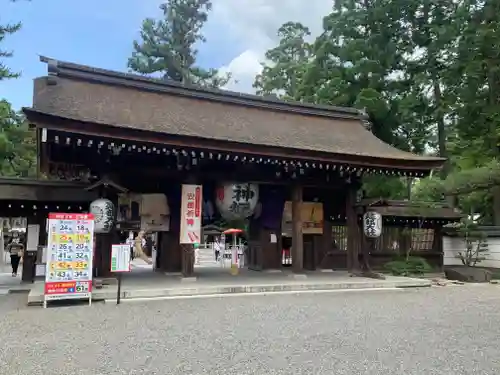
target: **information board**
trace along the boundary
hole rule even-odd
[[[129,244],[113,244],[111,251],[111,272],[115,273],[116,272],[131,272],[131,248]]]
[[[92,275],[94,219],[92,214],[56,213],[50,213],[48,219],[47,261],[45,277],[44,308],[48,300],[77,299],[88,299],[91,304],[92,280]]]

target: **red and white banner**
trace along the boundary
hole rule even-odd
[[[201,239],[202,213],[202,185],[182,185],[181,215],[180,236],[180,244],[195,244],[200,243]]]

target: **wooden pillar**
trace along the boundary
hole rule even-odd
[[[303,271],[303,253],[304,249],[303,238],[303,224],[301,218],[301,210],[303,195],[303,191],[302,186],[294,185],[292,188],[292,267],[293,271],[299,273]]]
[[[321,264],[317,265],[321,268],[329,267],[327,268],[333,268],[333,263],[330,258],[329,255],[332,250],[333,240],[333,224],[330,217],[326,215],[326,210],[324,209],[325,214],[323,224],[323,232],[321,240]]]
[[[94,270],[94,276],[101,277],[107,277],[111,276],[111,245],[119,243],[119,238],[118,231],[114,225],[109,233],[98,233],[94,235],[96,239],[94,253],[94,262],[93,266]],[[103,186],[99,190],[99,196],[105,199],[109,199],[113,203],[114,209],[114,223],[116,223],[118,204],[118,194],[114,191],[113,191]]]
[[[182,268],[181,259],[181,251],[179,241],[179,218],[175,217],[175,224],[173,224],[173,220],[171,215],[170,228],[170,232],[163,232],[159,233],[158,243],[159,261],[158,271],[165,272],[176,273],[181,272]]]
[[[43,128],[38,128],[37,131],[37,178],[40,179],[48,177],[50,172],[49,167],[49,156],[47,138],[47,129]]]
[[[347,229],[347,267],[350,272],[355,272],[359,271],[359,256],[358,258],[360,239],[361,235],[358,230],[358,226],[356,208],[355,206],[356,202],[356,190],[353,186],[347,185],[348,190],[346,200],[346,213],[347,221],[346,219]]]
[[[110,265],[111,267],[111,245],[118,243],[117,233],[114,229],[109,233],[102,233],[96,234],[95,251],[95,256],[94,260],[96,264],[95,264],[94,268],[97,272],[97,277],[109,277],[111,274]]]
[[[439,254],[438,267],[442,273],[443,271],[444,273],[444,262],[443,241],[443,231],[442,226],[436,224],[432,229],[433,229],[433,235],[432,252]]]
[[[38,260],[36,257],[27,256],[28,250],[31,254],[32,251],[36,251],[38,257],[38,246],[40,243],[40,233],[45,231],[44,223],[45,221],[43,216],[27,216],[27,224],[25,242],[24,244],[25,248],[25,253],[24,260],[20,267],[22,270],[22,282],[33,282],[35,278],[36,274],[36,264]],[[28,247],[28,239],[30,236],[30,231],[34,229],[29,228],[38,224],[38,237],[36,243]]]
[[[195,252],[193,244],[181,244],[180,246],[182,251],[181,258],[181,262],[182,268],[181,270],[183,277],[194,277],[194,272]],[[187,184],[197,184],[198,181],[195,175],[191,174],[186,179],[184,183]],[[182,196],[181,198],[181,206],[182,204]],[[180,219],[183,220],[182,216]],[[182,188],[181,193],[182,195]]]
[[[182,269],[182,251],[179,238],[180,234],[181,194],[181,184],[177,181],[172,181],[171,185],[167,189],[166,194],[170,211],[169,226],[169,231],[159,233],[158,240],[159,266],[157,271],[173,273],[180,273]]]

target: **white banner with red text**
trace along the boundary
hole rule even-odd
[[[201,241],[202,213],[202,185],[191,185],[183,184],[182,189],[180,234],[180,244],[199,244]]]

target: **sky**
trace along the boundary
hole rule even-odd
[[[138,39],[141,22],[146,17],[158,18],[161,13],[158,7],[162,0],[87,0],[83,1],[69,0],[19,0],[12,4],[9,0],[0,0],[1,11],[0,20],[2,24],[22,21],[23,27],[19,32],[6,38],[2,44],[2,49],[12,51],[15,55],[4,62],[14,70],[21,73],[21,79],[0,81],[0,97],[10,101],[15,109],[32,105],[32,82],[35,77],[46,75],[47,66],[39,61],[40,55],[64,61],[119,71],[127,71],[127,59],[131,55],[133,39]],[[231,73],[233,78],[226,88],[234,91],[253,92],[252,85],[255,77],[260,71],[266,50],[275,46],[278,41],[276,30],[286,21],[301,22],[312,29],[313,34],[318,34],[321,29],[322,18],[331,10],[333,0],[323,0],[306,1],[300,0],[213,0],[213,9],[203,30],[207,42],[199,46],[198,65],[207,68],[218,68]]]

